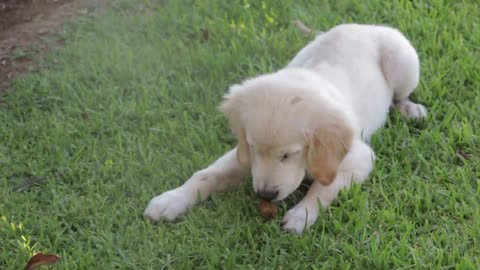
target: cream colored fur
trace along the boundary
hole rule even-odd
[[[419,78],[419,60],[416,52],[407,39],[397,30],[383,26],[347,24],[337,26],[322,34],[300,51],[286,67],[274,73],[261,75],[231,87],[220,109],[228,118],[231,126],[238,139],[238,145],[210,166],[197,172],[181,186],[153,198],[145,211],[145,215],[154,220],[164,219],[173,220],[186,212],[199,201],[204,200],[212,193],[239,184],[247,173],[251,171],[254,191],[276,191],[275,201],[284,199],[299,186],[306,173],[316,180],[302,200],[284,215],[283,224],[285,230],[301,233],[315,222],[319,214],[319,206],[328,207],[341,189],[348,187],[353,182],[362,183],[373,169],[374,153],[368,143],[373,133],[384,125],[392,101],[406,117],[426,117],[426,108],[407,99],[417,86]]]

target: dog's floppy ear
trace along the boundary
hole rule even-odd
[[[242,87],[239,85],[235,85],[230,87],[229,91],[224,97],[224,102],[220,105],[219,110],[225,114],[229,121],[231,127],[236,136],[238,141],[237,150],[237,158],[239,162],[242,166],[246,167],[250,166],[250,155],[249,146],[246,139],[246,135],[244,125],[240,115],[243,102],[242,95]]]
[[[238,141],[237,148],[237,158],[239,162],[243,167],[247,167],[250,166],[250,151],[249,146],[246,140],[245,130],[243,129],[242,128],[237,136]]]
[[[337,115],[319,124],[315,125],[307,135],[308,143],[308,173],[323,185],[328,185],[333,181],[336,176],[338,167],[348,152],[351,146],[353,138],[353,131],[344,118]]]

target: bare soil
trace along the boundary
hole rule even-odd
[[[96,10],[106,0],[0,0],[0,96],[5,92],[13,78],[25,72],[34,70],[38,67],[38,63],[32,60],[35,58],[41,58],[43,54],[55,46],[62,44],[62,40],[58,34],[64,24],[72,17],[86,15]]]

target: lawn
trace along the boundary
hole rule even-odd
[[[47,69],[16,79],[0,109],[0,269],[22,269],[29,257],[36,252],[56,253],[63,258],[53,269],[480,269],[480,32],[480,10],[477,1],[382,1],[378,0],[358,1],[223,1],[217,0],[153,1],[133,1],[117,0],[93,18],[78,19],[65,29],[65,46],[51,53],[46,60]],[[283,212],[302,196],[299,191],[281,205],[281,215],[267,223],[261,218],[249,178],[239,190],[215,195],[176,223],[153,224],[142,217],[144,209],[152,197],[177,186],[235,145],[235,140],[217,107],[229,86],[251,76],[280,69],[313,37],[301,33],[292,22],[297,19],[317,30],[324,30],[343,22],[388,24],[400,28],[418,50],[421,61],[421,83],[413,99],[429,107],[429,117],[423,121],[405,120],[397,111],[391,114],[385,129],[377,133],[372,142],[377,154],[376,168],[365,184],[341,193],[339,199],[327,210],[323,210],[316,224],[301,236],[285,233],[279,225]]]

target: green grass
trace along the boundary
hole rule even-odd
[[[0,269],[20,269],[34,252],[58,253],[63,259],[54,269],[480,269],[480,51],[480,10],[477,1],[324,1],[228,1],[212,0],[147,2],[118,0],[93,19],[80,19],[66,29],[66,47],[52,53],[48,60],[50,68],[16,80],[0,110]],[[310,39],[298,31],[291,21],[299,18],[314,29],[324,30],[343,22],[377,23],[395,26],[407,35],[419,52],[422,64],[421,84],[413,99],[428,106],[430,115],[426,121],[406,121],[396,112],[390,116],[385,129],[376,134],[372,142],[377,154],[376,168],[366,183],[343,192],[331,208],[322,212],[316,224],[302,236],[284,233],[279,226],[280,217],[266,224],[260,217],[249,181],[240,190],[216,195],[176,223],[153,225],[142,218],[143,210],[153,196],[179,185],[193,173],[212,162],[236,143],[225,119],[216,109],[228,86],[245,78],[281,68]],[[296,194],[282,207],[281,214],[301,196]],[[209,31],[208,41],[201,36],[205,28]],[[34,185],[21,185],[33,178]]]

